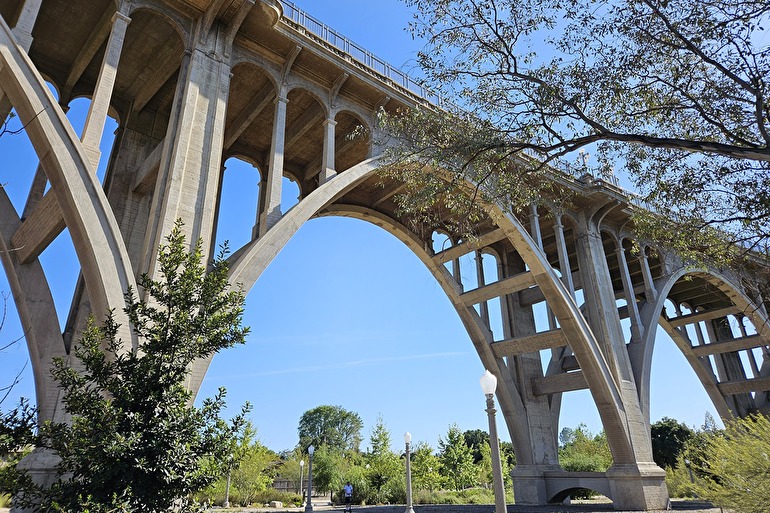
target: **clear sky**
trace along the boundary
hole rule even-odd
[[[215,356],[198,398],[211,396],[220,385],[228,388],[228,417],[234,414],[245,400],[253,404],[252,419],[264,444],[277,451],[296,446],[298,420],[304,411],[325,404],[338,405],[362,415],[365,446],[372,428],[380,415],[393,436],[394,446],[400,446],[403,432],[410,431],[416,441],[426,441],[435,447],[453,422],[463,429],[487,429],[485,407],[478,380],[484,370],[453,308],[431,275],[401,242],[374,225],[351,219],[325,218],[309,221],[265,271],[247,298],[245,323],[253,328],[248,343]],[[296,0],[297,6],[399,68],[411,70],[420,44],[404,30],[412,15],[400,0]],[[652,421],[668,416],[699,428],[707,410],[716,416],[708,397],[676,346],[661,332],[655,350],[652,381]],[[0,137],[0,181],[21,210],[36,163],[24,135]],[[77,273],[66,232],[42,256],[63,325]],[[588,391],[565,393],[560,427],[575,427],[584,422],[594,434],[602,429]],[[251,210],[238,208],[223,214],[220,239],[228,238],[234,250],[246,241],[255,217]],[[23,341],[0,353],[0,387],[11,380],[29,357]],[[21,381],[1,408],[8,409],[20,395],[34,398],[32,376],[28,366]],[[23,335],[11,300],[6,324],[0,333],[0,343]],[[244,188],[239,183],[255,182],[247,172],[227,173],[224,193]],[[87,100],[69,111],[78,131]],[[109,153],[111,141],[108,129],[102,146],[103,156]],[[510,440],[507,429],[501,427],[501,439]],[[0,291],[10,292],[2,275]]]

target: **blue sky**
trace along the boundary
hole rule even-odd
[[[339,405],[362,415],[365,444],[379,415],[391,431],[395,447],[400,446],[403,432],[410,431],[416,441],[426,441],[435,447],[453,422],[463,429],[487,429],[483,395],[477,382],[484,370],[456,314],[434,279],[405,245],[376,226],[352,219],[324,218],[307,222],[266,270],[247,298],[245,323],[253,328],[247,344],[215,356],[198,398],[211,396],[220,385],[228,388],[228,417],[234,414],[245,400],[253,404],[252,418],[263,443],[275,450],[292,449],[297,441],[297,422],[304,411],[323,404]],[[411,70],[419,45],[405,30],[411,14],[400,0],[296,0],[297,6],[399,68]],[[706,411],[716,414],[699,382],[673,343],[662,332],[655,350],[652,383],[652,420],[671,416],[691,426],[701,426]],[[24,135],[0,137],[0,180],[21,210],[36,162]],[[61,320],[66,316],[77,273],[70,242],[65,233],[41,257],[54,293]],[[593,433],[602,429],[588,391],[564,394],[561,428],[585,423]],[[228,238],[234,250],[247,240],[255,216],[247,208],[223,213],[220,239]],[[29,357],[23,342],[0,353],[0,386],[10,380]],[[224,193],[248,189],[255,176],[236,165],[228,165]],[[34,397],[31,372],[28,367],[3,408],[10,407],[18,396]],[[22,335],[15,309],[9,304],[8,320],[0,335],[2,342]],[[69,110],[78,131],[87,102]],[[111,134],[108,128],[102,146],[103,157],[110,152]],[[501,438],[510,440],[507,429],[501,427]],[[2,275],[0,291],[10,290]]]

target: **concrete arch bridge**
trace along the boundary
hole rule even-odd
[[[576,200],[561,213],[536,205],[518,217],[490,205],[473,242],[461,242],[454,233],[416,233],[398,212],[394,199],[403,185],[377,176],[382,160],[370,136],[350,138],[352,132],[375,132],[374,112],[423,103],[423,93],[409,78],[287,2],[268,0],[5,0],[0,3],[0,103],[4,114],[15,108],[40,159],[23,211],[16,210],[3,190],[0,194],[0,252],[29,344],[41,421],[60,415],[58,391],[47,373],[53,357],[68,354],[73,334],[87,315],[122,307],[124,290],[142,272],[154,273],[157,246],[177,218],[183,218],[189,239],[200,238],[214,246],[224,162],[234,156],[255,166],[262,177],[252,239],[231,256],[231,277],[248,291],[260,274],[302,224],[315,216],[351,216],[374,223],[401,239],[432,272],[459,314],[483,365],[498,376],[498,402],[519,461],[513,472],[516,503],[539,504],[561,500],[577,487],[593,488],[609,495],[618,509],[662,509],[668,500],[663,471],[653,463],[649,429],[650,368],[657,324],[661,324],[675,340],[723,417],[768,410],[770,370],[766,303],[751,289],[748,277],[689,269],[664,247],[633,252],[635,237],[628,227],[629,196],[611,184],[590,178],[569,183]],[[569,473],[558,467],[557,430],[562,393],[589,388],[603,422],[615,464],[605,473]],[[81,276],[63,334],[38,256],[66,226],[79,259]],[[63,114],[71,100],[83,96],[92,99],[86,126],[79,138]],[[100,155],[98,145],[107,115],[119,120],[111,154]],[[284,177],[297,183],[300,202],[288,211],[280,202]],[[458,258],[475,254],[478,263],[475,276],[461,276]],[[197,390],[209,362],[194,368],[192,387]],[[103,184],[93,173],[100,158],[109,163]],[[534,310],[547,306],[547,327],[538,324]],[[29,464],[44,474],[49,462],[42,456]],[[45,82],[59,93],[55,100]]]

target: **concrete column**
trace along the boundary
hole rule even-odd
[[[101,157],[99,147],[110,104],[122,48],[130,18],[117,11],[112,19],[113,23],[92,100],[85,123],[81,140],[95,171]]]
[[[482,287],[486,285],[483,264],[483,253],[478,249],[475,254],[478,287]],[[480,303],[480,314],[486,326],[492,331],[490,324],[488,302],[484,301]]]
[[[281,205],[281,198],[283,173],[287,108],[288,99],[285,91],[280,91],[275,101],[276,108],[274,118],[272,140],[268,168],[268,176],[265,191],[266,203],[265,208],[261,213],[259,221],[259,234],[262,235],[282,218]]]
[[[12,31],[19,44],[28,53],[33,40],[32,33],[42,1],[43,0],[25,0],[22,5],[15,25]]]
[[[224,53],[221,38],[210,38],[211,43],[201,41],[197,38],[193,40],[197,46],[185,56],[181,68],[169,124],[164,140],[149,218],[149,225],[144,243],[142,268],[152,276],[156,271],[158,246],[171,231],[177,219],[184,221],[184,232],[191,247],[201,238],[203,242],[203,257],[207,260],[210,241],[213,236],[215,204],[221,173],[225,119],[231,72],[229,61],[221,57]]]
[[[537,209],[537,205],[534,203],[530,203],[530,212],[529,216],[530,226],[530,231],[533,239],[537,244],[540,249],[543,249],[543,242],[540,223],[539,220],[539,215]]]
[[[319,177],[319,184],[324,183],[336,175],[335,164],[335,129],[337,122],[333,119],[327,119],[323,122],[324,130],[323,157],[322,168]]]
[[[633,285],[628,268],[624,250],[621,241],[616,248],[616,254],[620,267],[621,277],[623,284],[631,326],[632,337],[631,342],[635,342],[639,343],[643,340],[642,335],[643,327],[634,291]]]
[[[658,295],[654,285],[654,281],[651,272],[648,259],[646,252],[646,248],[642,247],[641,250],[641,254],[639,258],[642,269],[642,273],[645,286],[645,295],[647,303],[653,303]]]
[[[572,276],[572,272],[569,260],[564,233],[564,228],[562,222],[562,216],[559,214],[555,214],[554,228],[560,267],[562,275],[562,280],[574,300],[575,298],[575,288]]]
[[[628,353],[626,349],[616,305],[614,292],[599,228],[591,219],[585,219],[578,228],[577,241],[578,256],[589,323],[614,376],[623,406],[622,413],[627,440],[618,440],[608,435],[608,439],[614,460],[613,465],[607,472],[615,508],[633,510],[662,509],[668,503],[668,493],[665,482],[665,472],[654,463],[652,456],[650,426],[643,411]],[[632,460],[625,456],[619,458],[613,447],[616,443],[626,447],[629,443],[633,449]],[[607,429],[608,434],[618,431]]]

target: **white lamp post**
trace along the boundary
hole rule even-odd
[[[304,463],[305,465],[304,459],[301,459],[300,463],[300,479],[299,494],[303,494],[303,483],[304,467]]]
[[[412,499],[411,471],[410,462],[410,451],[411,435],[408,431],[404,434],[404,438],[406,453],[406,493],[407,503],[405,513],[415,513],[413,508]]]
[[[313,445],[308,446],[309,462],[309,467],[307,485],[307,499],[304,511],[309,512],[313,512],[312,501],[312,464],[314,451],[315,449]]]
[[[497,384],[497,378],[492,374],[487,369],[480,379],[480,383],[482,390],[486,397],[486,411],[488,415],[493,478],[494,484],[495,506],[495,513],[506,513],[507,510],[506,505],[498,436],[496,426],[494,396]]]
[[[232,463],[234,458],[234,454],[229,454],[228,461],[228,470],[226,483],[225,496],[223,504],[223,508],[229,508],[230,504],[229,500],[229,496],[231,480]]]

